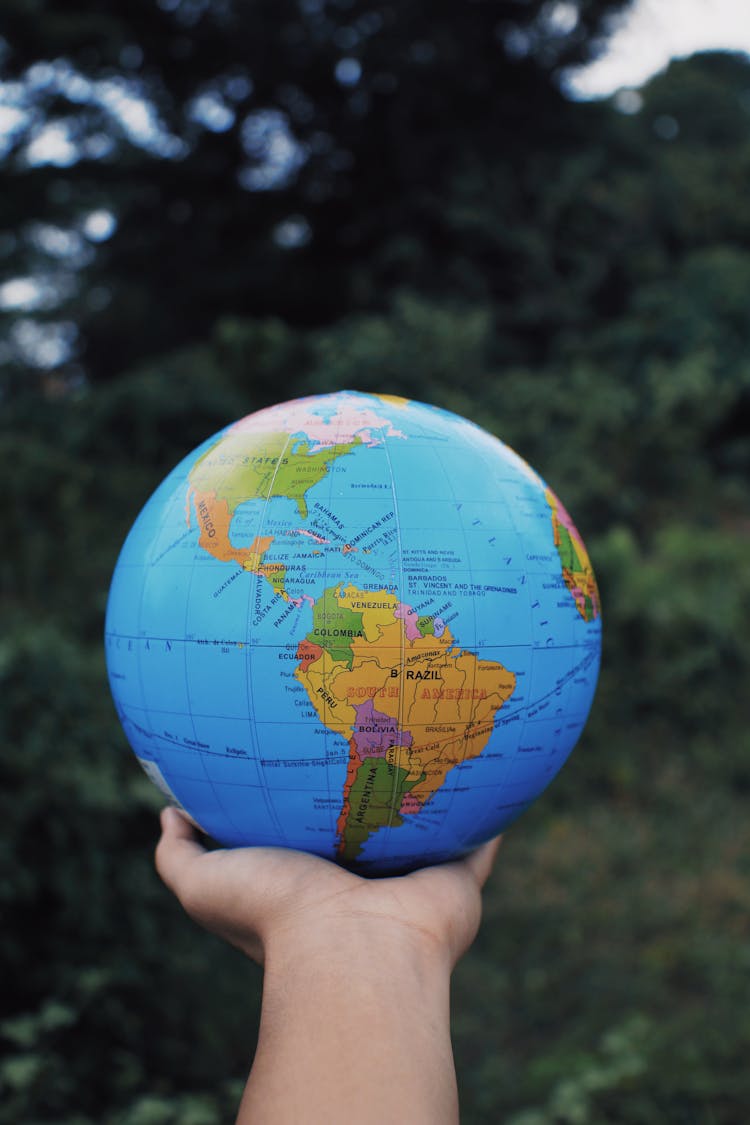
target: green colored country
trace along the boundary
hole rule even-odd
[[[558,520],[557,523],[557,532],[559,539],[557,546],[558,552],[562,566],[572,572],[582,570],[583,566],[575,544],[567,528]]]
[[[224,436],[196,462],[190,474],[190,487],[199,492],[214,492],[218,498],[226,501],[231,513],[242,503],[252,499],[282,497],[293,499],[297,504],[301,518],[306,519],[308,512],[304,495],[325,476],[332,461],[351,452],[361,440],[340,444],[311,453],[309,443],[295,441],[288,433],[255,434],[238,431]]]
[[[363,635],[363,625],[362,614],[351,610],[341,605],[338,600],[339,586],[334,586],[326,589],[322,595],[315,603],[313,609],[313,628],[307,636],[307,640],[328,652],[333,660],[343,662],[351,669],[353,661],[352,640]]]
[[[309,453],[309,443],[303,443],[295,447],[294,451],[283,459],[276,477],[272,495],[282,495],[296,500],[301,518],[306,519],[308,512],[304,497],[307,491],[326,475],[330,462],[353,451],[360,442],[359,437],[353,442],[336,445],[314,453]]]
[[[404,820],[397,812],[405,795],[418,781],[413,780],[407,784],[408,770],[391,764],[384,757],[369,757],[364,759],[351,785],[349,793],[349,813],[342,833],[339,854],[344,862],[356,860],[365,842],[371,834],[386,826],[400,826]]]
[[[286,593],[285,585],[286,567],[281,564],[266,565],[261,571],[270,583],[275,593],[284,596]]]
[[[420,616],[417,621],[417,627],[423,637],[430,635],[434,635],[435,631],[434,626],[434,618],[431,616]]]

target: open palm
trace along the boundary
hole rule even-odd
[[[304,934],[309,941],[349,931],[352,925],[395,928],[406,939],[432,942],[452,966],[472,942],[481,917],[481,889],[490,872],[500,840],[490,841],[463,859],[395,877],[372,879],[363,878],[321,858],[297,851],[266,847],[206,851],[191,823],[172,807],[162,812],[162,835],[155,854],[158,872],[192,918],[262,964],[270,941],[286,933]]]

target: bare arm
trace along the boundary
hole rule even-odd
[[[188,822],[171,808],[162,814],[163,835],[156,853],[159,872],[191,916],[266,966],[258,1047],[239,1112],[238,1125],[344,1125],[406,1120],[412,1125],[454,1125],[458,1120],[458,1103],[449,1028],[449,984],[452,967],[474,938],[481,913],[480,890],[490,871],[498,841],[488,844],[462,861],[419,871],[401,878],[364,880],[321,859],[295,852],[264,848],[205,852]]]

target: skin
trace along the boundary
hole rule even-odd
[[[452,969],[474,939],[481,918],[481,890],[491,870],[500,839],[489,842],[464,859],[394,878],[364,879],[322,859],[303,853],[266,847],[205,851],[193,826],[175,808],[162,811],[162,835],[155,854],[158,873],[194,920],[264,966],[263,1002],[257,1050],[238,1115],[237,1125],[364,1125],[407,1119],[411,1125],[456,1125],[458,1102],[450,1036],[449,985]]]

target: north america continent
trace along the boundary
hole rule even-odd
[[[285,432],[259,434],[245,431],[239,423],[222,437],[199,458],[190,472],[186,502],[186,518],[189,526],[193,507],[200,531],[199,546],[219,561],[233,563],[268,580],[276,593],[286,599],[285,568],[282,564],[266,562],[264,556],[273,543],[273,536],[257,536],[248,548],[236,546],[231,539],[231,526],[237,508],[249,501],[260,499],[269,502],[275,498],[293,499],[302,520],[308,517],[306,494],[325,477],[333,461],[351,452],[360,440],[328,445],[311,452],[309,441],[295,441]]]
[[[419,812],[437,793],[452,768],[481,754],[494,730],[495,715],[515,692],[516,676],[498,661],[483,659],[458,647],[447,625],[436,630],[433,617],[419,615],[389,590],[364,591],[352,585],[328,587],[313,607],[313,627],[298,646],[296,675],[326,728],[348,740],[349,749],[348,767],[337,824],[337,854],[344,863],[357,860],[366,841],[381,828],[402,826],[404,818]]]
[[[199,530],[199,547],[220,562],[231,563],[267,579],[277,595],[288,601],[285,566],[267,561],[265,557],[275,541],[273,536],[258,534],[249,546],[238,546],[232,539],[232,524],[238,508],[251,501],[291,500],[295,503],[299,519],[308,520],[307,494],[327,476],[333,463],[359,449],[381,445],[386,437],[406,441],[405,435],[372,407],[356,401],[346,402],[324,417],[303,400],[258,411],[229,427],[196,461],[189,472],[186,496],[186,523],[191,526],[193,510]],[[295,533],[307,535],[323,544],[329,541],[306,528],[295,528]]]

